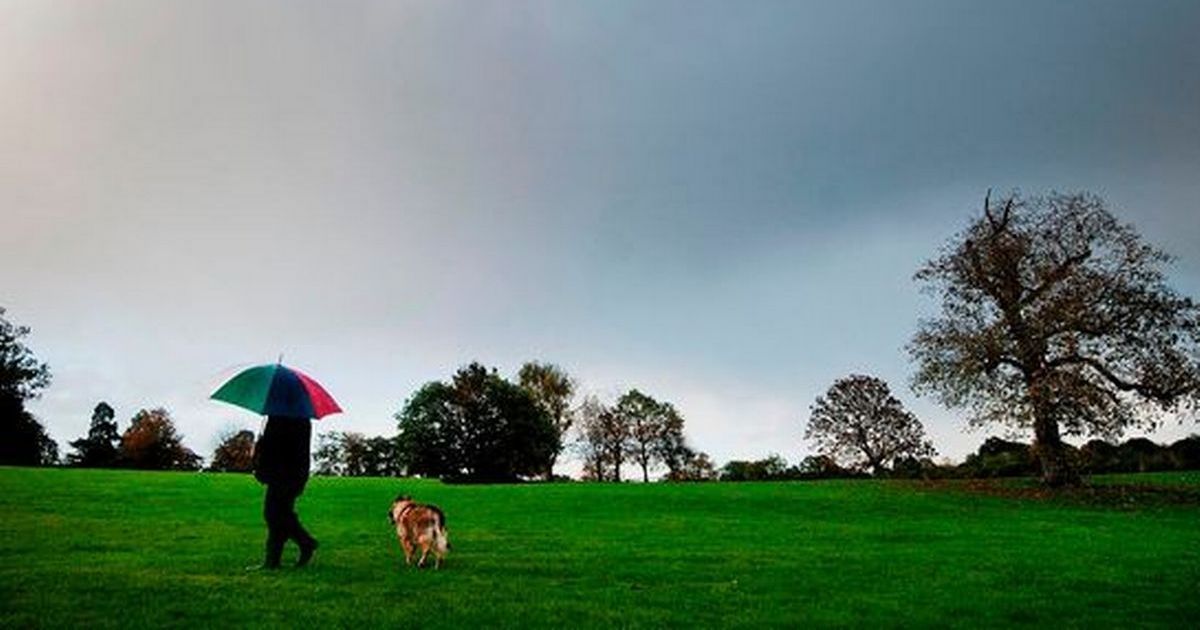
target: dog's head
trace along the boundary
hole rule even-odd
[[[411,496],[404,494],[400,494],[395,498],[391,507],[387,515],[390,522],[395,524],[395,521],[398,508],[401,510],[408,504],[412,502]]]

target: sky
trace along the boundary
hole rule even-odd
[[[912,394],[905,343],[936,305],[912,280],[913,273],[979,211],[985,191],[1092,191],[1154,244],[1175,255],[1170,283],[1186,295],[1200,294],[1200,3],[1076,1],[602,2],[242,2],[5,0],[0,6],[0,299],[9,319],[34,328],[26,344],[53,369],[54,384],[30,407],[62,446],[85,433],[93,406],[102,399],[115,406],[122,430],[139,408],[167,407],[193,450],[209,456],[222,430],[258,427],[258,417],[206,398],[236,368],[278,359],[314,375],[346,411],[322,420],[316,429],[394,434],[394,415],[414,389],[475,359],[510,376],[528,359],[557,363],[578,379],[582,391],[609,399],[634,386],[681,409],[690,442],[720,462],[779,454],[794,463],[812,450],[801,438],[811,403],[836,379],[855,371],[879,375],[921,419],[942,456],[960,460],[990,433],[967,430],[962,414]],[[1200,430],[1189,418],[1151,436],[1167,441]]]

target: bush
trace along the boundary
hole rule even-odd
[[[1181,470],[1200,470],[1200,435],[1191,435],[1172,444],[1168,449],[1174,468]]]
[[[960,468],[966,476],[974,478],[986,478],[1028,476],[1040,473],[1040,467],[1031,447],[1024,443],[1008,441],[995,437],[990,437],[981,446],[977,452],[968,456]]]

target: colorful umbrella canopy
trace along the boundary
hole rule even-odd
[[[343,411],[326,390],[312,378],[296,370],[278,363],[252,367],[240,372],[211,395],[212,399],[223,401],[267,416],[284,416],[316,419]]]

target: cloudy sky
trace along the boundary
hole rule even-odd
[[[1091,190],[1177,258],[1172,282],[1190,296],[1200,296],[1200,8],[1196,1],[862,2],[224,2],[4,0],[0,5],[0,299],[10,319],[35,328],[27,343],[54,371],[54,384],[32,408],[61,443],[83,434],[96,401],[112,402],[123,426],[140,407],[168,406],[193,448],[209,455],[222,428],[258,426],[256,418],[205,398],[232,369],[279,356],[323,381],[347,410],[320,428],[391,434],[394,413],[415,387],[476,359],[510,374],[528,358],[559,363],[601,397],[635,386],[679,405],[693,443],[720,461],[779,453],[794,462],[809,451],[800,439],[810,403],[836,378],[857,370],[881,375],[922,418],[942,454],[959,459],[984,439],[934,402],[913,396],[904,345],[932,304],[912,283],[913,271],[978,210],[985,190]],[[1163,440],[1198,429],[1190,423],[1156,434]]]

